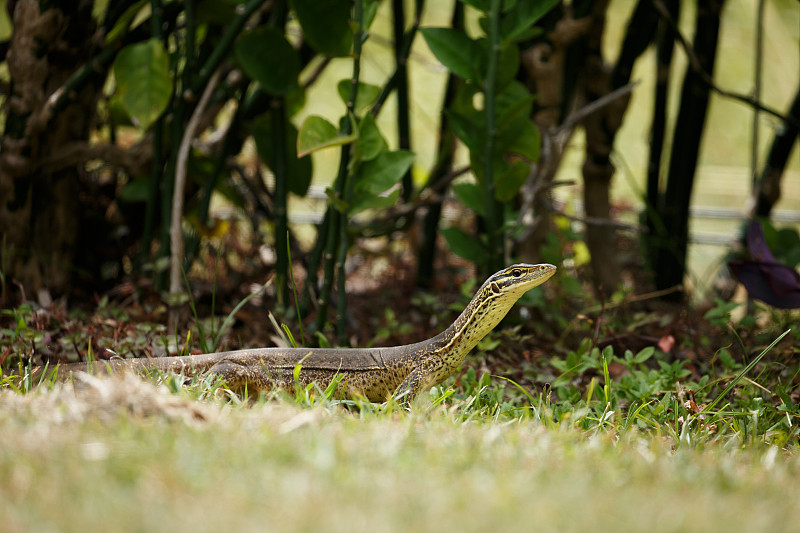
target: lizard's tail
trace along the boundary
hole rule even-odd
[[[114,373],[129,370],[139,373],[154,371],[168,372],[190,376],[204,372],[213,366],[219,359],[218,354],[204,354],[193,356],[126,359],[63,364],[52,366],[48,365],[36,367],[27,372],[21,368],[22,372],[9,374],[13,382],[21,383],[24,379],[34,384],[50,381],[62,382],[70,380],[75,373],[82,372],[91,374]]]

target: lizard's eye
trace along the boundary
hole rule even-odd
[[[519,278],[522,274],[521,270],[519,269],[513,269],[511,273],[513,277]]]

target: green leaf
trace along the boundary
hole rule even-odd
[[[465,4],[469,5],[478,10],[484,12],[488,11],[490,7],[490,0],[460,0]]]
[[[155,38],[144,42],[130,45],[122,49],[115,60],[113,68],[117,86],[117,95],[121,104],[136,125],[146,130],[166,109],[172,93],[172,81],[170,76],[168,56],[161,42]]]
[[[284,142],[287,179],[287,186],[289,191],[299,196],[305,196],[310,185],[313,171],[311,158],[307,156],[299,157],[297,153],[298,130],[288,121],[284,124],[285,132],[285,138]],[[262,160],[268,167],[273,168],[277,159],[275,136],[271,118],[269,113],[265,113],[251,123],[250,128],[258,153]]]
[[[508,84],[515,80],[520,66],[520,58],[518,46],[514,45],[502,46],[498,60],[498,65],[496,89],[501,92]]]
[[[534,132],[530,127],[531,121],[530,117],[534,96],[520,83],[515,81],[507,85],[498,96],[496,101],[498,130],[497,134],[496,145],[501,150],[508,151],[509,146],[525,147],[527,142],[532,142],[533,138],[519,139],[523,135],[534,135],[538,138],[538,131]],[[533,152],[526,150],[526,156]],[[538,146],[535,153],[538,159]]]
[[[534,97],[522,83],[515,81],[506,86],[496,97],[496,103],[497,123],[500,128],[513,122],[521,117],[526,121],[529,121],[533,101]]]
[[[520,1],[510,10],[503,16],[500,22],[500,32],[503,42],[516,41],[526,38],[531,27],[543,17],[546,13],[550,11],[559,0],[537,0],[535,1]]]
[[[354,112],[358,115],[375,101],[381,91],[380,87],[363,82],[359,82],[358,86],[358,90],[354,107]],[[349,97],[352,84],[350,79],[342,79],[337,85],[337,90],[343,102],[347,104]]]
[[[387,190],[396,184],[409,169],[415,157],[413,153],[401,150],[390,152],[385,152],[381,154],[373,160],[364,162],[358,169],[356,187],[360,187],[374,194],[378,194]]]
[[[351,179],[355,180],[353,195],[350,204],[350,215],[371,207],[385,207],[393,204],[398,196],[392,194],[393,201],[376,199],[383,193],[398,183],[408,170],[413,162],[415,155],[410,152],[399,150],[392,152],[383,152],[374,159],[365,162],[360,165]]]
[[[353,38],[353,30],[350,24],[351,18],[351,0],[292,0],[292,5],[303,32],[305,38],[316,51],[331,57],[343,57],[350,54]]]
[[[300,60],[296,51],[286,39],[282,33],[270,27],[264,26],[245,33],[240,37],[235,46],[235,58],[248,76],[257,81],[266,92],[273,95],[284,95],[295,89],[300,71]]]
[[[496,165],[494,172],[495,198],[501,202],[508,202],[516,196],[525,182],[530,171],[530,166],[524,162],[518,160],[510,163],[504,161],[499,169]]]
[[[125,202],[142,202],[147,200],[151,188],[152,178],[134,178],[125,185],[118,196],[119,199]]]
[[[377,13],[380,4],[379,0],[366,0],[364,3],[362,24],[364,32],[368,31]]]
[[[357,138],[354,134],[348,135],[341,135],[333,124],[321,117],[312,115],[306,118],[301,126],[297,141],[297,152],[300,157],[304,156],[314,151],[329,147],[342,145],[353,141]]]
[[[484,190],[478,183],[465,182],[461,183],[453,184],[452,188],[456,196],[462,204],[482,216],[485,216]]]
[[[451,227],[440,230],[452,252],[461,257],[470,261],[477,263],[485,260],[486,251],[477,238],[466,233],[458,227]]]
[[[641,364],[645,362],[653,356],[655,352],[655,348],[652,346],[648,346],[643,349],[639,352],[636,355],[633,359],[633,362]]]
[[[242,3],[238,0],[204,0],[206,1],[195,2],[195,17],[198,22],[204,24],[212,23],[219,26],[231,24],[236,17],[237,7]]]
[[[118,94],[114,94],[110,99],[108,103],[108,117],[110,122],[114,124],[114,126],[134,126],[130,116],[120,100]]]
[[[117,20],[115,24],[107,34],[105,39],[106,45],[115,42],[123,37],[129,30],[134,20],[145,5],[151,3],[147,0],[138,0],[138,1],[129,6]]]
[[[467,147],[472,152],[478,152],[482,149],[485,138],[485,120],[484,115],[474,110],[470,111],[466,114],[449,108],[445,113],[455,134]]]
[[[484,53],[478,42],[471,39],[462,31],[449,28],[424,28],[419,29],[434,56],[449,70],[463,79],[477,81],[481,79],[482,73],[479,67],[483,63]]]
[[[534,123],[527,120],[511,139],[510,143],[505,145],[505,151],[508,153],[515,153],[525,158],[531,162],[537,162],[539,159],[541,144],[540,134],[538,129]]]
[[[361,121],[359,125],[358,139],[357,143],[358,151],[357,159],[361,161],[366,161],[374,159],[383,152],[388,151],[388,146],[378,127],[374,118],[371,114],[367,114]]]
[[[364,192],[355,193],[348,212],[350,215],[369,209],[384,209],[393,205],[397,202],[401,191],[398,188],[387,195],[378,195],[368,194]]]

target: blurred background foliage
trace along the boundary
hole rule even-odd
[[[732,299],[737,283],[727,273],[727,260],[751,262],[744,286],[759,285],[758,299],[779,307],[792,307],[799,289],[796,272],[800,166],[796,145],[800,111],[800,5],[792,0],[747,2],[659,0],[461,0],[441,2],[418,0],[183,0],[119,0],[55,3],[44,0],[5,0],[0,32],[3,113],[0,149],[1,302],[8,307],[27,299],[84,298],[134,280],[136,288],[155,287],[172,307],[187,302],[183,272],[214,280],[221,269],[240,281],[273,279],[275,310],[296,308],[321,332],[334,323],[339,343],[347,344],[347,274],[376,249],[391,262],[413,265],[415,285],[431,289],[455,254],[481,278],[514,260],[558,264],[563,285],[576,294],[588,287],[601,301],[609,300],[620,288],[684,302],[691,296]],[[769,258],[746,242],[744,227],[749,219],[763,220]]]

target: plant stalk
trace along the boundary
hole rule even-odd
[[[497,133],[495,112],[496,82],[500,48],[499,33],[499,24],[501,0],[492,0],[488,20],[488,30],[489,50],[486,77],[484,83],[484,106],[486,125],[486,138],[483,154],[483,182],[485,209],[485,226],[488,239],[488,251],[485,268],[487,272],[493,272],[500,269],[504,260],[504,246],[500,230],[502,226],[502,212],[495,197],[495,189],[493,171],[493,158]]]

